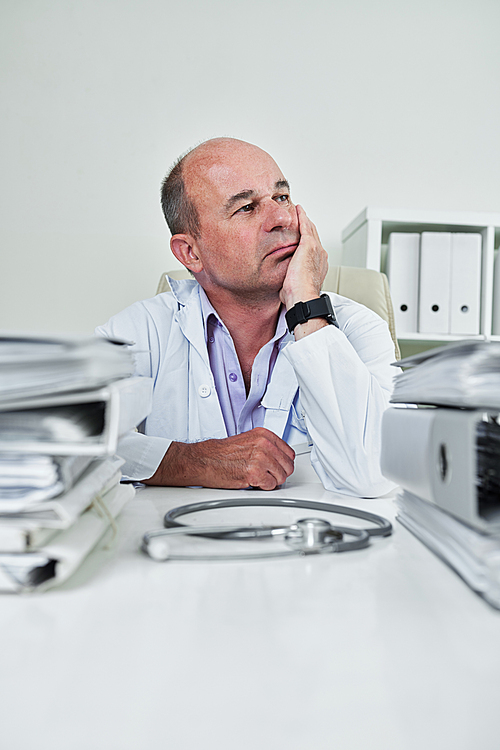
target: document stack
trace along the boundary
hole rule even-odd
[[[480,309],[482,238],[480,233],[452,233],[443,231],[439,232],[408,233],[394,232],[389,237],[387,263],[387,270],[395,312],[395,324],[399,336],[415,333],[423,333],[435,336],[446,334],[471,336],[480,334]]]
[[[391,408],[383,415],[381,471],[401,487],[398,497],[398,520],[457,572],[476,591],[495,607],[500,607],[500,342],[459,342],[402,360],[397,364],[408,369],[396,377],[392,403],[415,404],[420,408]]]
[[[122,460],[114,456],[119,436],[141,423],[151,409],[152,379],[131,377],[134,369],[133,355],[124,343],[97,338],[79,339],[49,339],[0,336],[0,591],[16,592],[42,590],[66,580],[84,559],[114,520],[134,491],[130,485],[120,485]]]

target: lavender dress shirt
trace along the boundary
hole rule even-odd
[[[204,290],[200,286],[200,296],[206,341],[210,364],[228,436],[243,433],[253,428],[263,426],[265,413],[261,401],[266,391],[278,353],[280,340],[287,334],[284,308],[281,312],[274,337],[261,348],[256,357],[252,369],[250,390],[247,396],[243,377],[231,335],[210,302]]]

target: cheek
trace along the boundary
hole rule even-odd
[[[260,243],[264,241],[260,234],[258,226],[251,225],[249,221],[246,225],[235,227],[222,226],[204,228],[203,235],[204,261],[212,266],[216,266],[220,269],[224,268],[233,272],[247,268],[254,260],[256,256],[260,256]]]
[[[252,251],[258,244],[259,234],[255,227],[250,226],[246,226],[228,232],[221,238],[220,245],[223,246],[227,254],[236,259],[240,258],[243,263],[246,258],[251,255]]]

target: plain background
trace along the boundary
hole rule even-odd
[[[159,185],[177,155],[206,138],[226,134],[253,142],[272,153],[291,183],[293,200],[302,203],[315,223],[333,264],[341,262],[341,230],[367,205],[395,208],[447,209],[498,212],[500,204],[500,49],[498,44],[499,0],[273,0],[0,0],[1,108],[0,138],[1,230],[0,329],[21,331],[87,333],[133,301],[154,295],[160,272],[178,265],[169,252],[169,233],[159,207]]]

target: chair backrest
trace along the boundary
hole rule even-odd
[[[393,306],[387,276],[382,273],[371,269],[343,266],[330,266],[323,285],[323,290],[334,292],[360,303],[376,312],[381,318],[387,322],[394,344],[395,356],[398,361],[401,357],[396,334]],[[156,293],[171,291],[167,276],[176,279],[193,278],[186,269],[177,269],[162,274]]]

